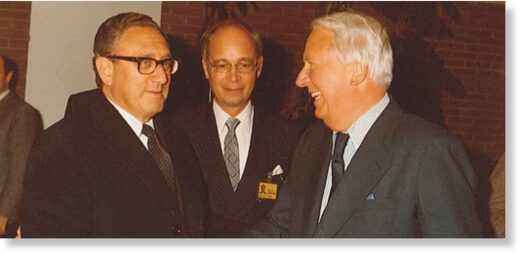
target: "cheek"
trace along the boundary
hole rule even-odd
[[[212,89],[217,89],[223,86],[222,84],[225,82],[225,78],[226,77],[213,74],[214,75],[210,75],[208,81],[209,84]]]
[[[334,75],[327,70],[314,70],[309,73],[309,76],[312,83],[318,90],[322,91],[322,93],[326,91],[330,85],[331,75],[333,76]]]
[[[166,85],[165,87],[164,85],[163,94],[165,100],[166,100],[168,96],[170,85]]]
[[[244,83],[246,87],[247,87],[249,91],[252,91],[254,89],[256,80],[256,76],[249,76],[248,78],[247,76],[245,80],[244,78]]]
[[[344,85],[341,81],[340,79],[337,79],[338,75],[337,74],[329,73],[323,73],[318,79],[318,80],[316,84],[317,89],[319,89],[327,100],[328,101],[332,103],[333,102],[342,97],[342,88]]]

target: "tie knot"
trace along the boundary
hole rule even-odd
[[[336,139],[334,149],[334,153],[336,154],[343,155],[345,149],[349,138],[349,135],[341,132],[338,132],[336,135]]]
[[[154,136],[154,130],[151,126],[144,124],[143,125],[142,131],[141,133],[147,137],[150,138],[152,136]]]
[[[237,126],[240,122],[240,120],[236,118],[232,117],[230,117],[226,122],[226,126],[229,128],[227,129],[234,132]]]

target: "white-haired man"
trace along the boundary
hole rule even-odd
[[[417,117],[403,112],[397,103],[386,92],[392,78],[392,52],[388,37],[382,25],[373,18],[360,13],[349,11],[325,16],[314,20],[304,53],[304,65],[296,80],[297,87],[306,87],[314,100],[315,116],[321,120],[307,130],[300,141],[295,152],[289,176],[277,202],[264,221],[256,225],[248,234],[254,237],[314,237],[321,238],[344,237],[477,237],[481,235],[481,226],[477,216],[474,195],[477,179],[463,146],[444,129]]]

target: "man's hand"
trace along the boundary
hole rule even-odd
[[[8,220],[7,218],[1,215],[0,216],[0,236],[5,234],[7,222]]]

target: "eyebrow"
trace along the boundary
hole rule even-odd
[[[239,58],[237,62],[245,61],[249,61],[253,62],[256,60],[253,58]],[[220,59],[213,60],[211,61],[218,62],[223,61],[230,62],[229,60],[222,58]]]
[[[166,54],[159,58],[159,60],[170,59],[168,58],[173,58],[172,54]],[[139,57],[144,58],[150,58],[155,59],[153,55],[154,54],[149,54],[139,55],[138,53]]]

